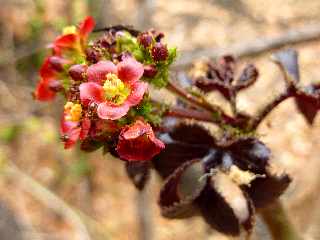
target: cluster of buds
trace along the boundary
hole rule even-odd
[[[148,86],[156,76],[159,68],[162,74],[158,76],[164,84],[167,80],[162,77],[167,71],[175,56],[171,55],[171,62],[166,61],[169,57],[167,46],[159,42],[159,37],[150,34],[150,46],[144,46],[140,40],[144,38],[145,34],[138,35],[132,34],[124,29],[110,29],[102,36],[95,40],[90,40],[89,35],[93,31],[95,23],[92,17],[88,17],[78,26],[66,27],[61,35],[50,45],[51,53],[45,60],[40,70],[40,79],[33,97],[43,102],[53,100],[58,93],[64,96],[66,101],[62,115],[60,131],[65,148],[71,148],[79,141],[83,151],[92,151],[102,147],[125,161],[149,161],[164,148],[163,142],[156,138],[152,128],[157,125],[151,116],[159,113],[153,112],[153,106],[148,94]],[[158,43],[163,47],[159,49]],[[150,66],[154,66],[151,71]]]

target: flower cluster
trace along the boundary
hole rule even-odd
[[[286,173],[277,171],[270,159],[272,155],[267,146],[259,140],[256,131],[260,123],[275,107],[288,98],[293,97],[299,110],[311,125],[320,107],[320,84],[312,84],[307,87],[300,87],[297,53],[292,50],[281,52],[275,55],[274,60],[282,70],[286,84],[285,92],[278,96],[263,108],[254,116],[238,109],[236,100],[239,93],[253,85],[258,79],[258,71],[253,64],[248,64],[238,73],[236,60],[231,56],[225,56],[213,61],[210,60],[195,67],[190,78],[183,74],[177,74],[177,81],[169,80],[169,68],[176,58],[176,48],[171,48],[163,43],[164,34],[153,30],[142,32],[120,25],[95,31],[100,34],[94,39],[89,38],[96,24],[91,17],[87,17],[80,25],[65,28],[63,32],[50,46],[51,54],[45,60],[40,70],[40,80],[34,93],[35,100],[44,101],[51,101],[59,94],[65,98],[65,104],[62,112],[60,132],[65,148],[70,148],[79,142],[81,150],[90,152],[100,148],[125,161],[126,170],[129,177],[138,190],[142,190],[147,182],[152,166],[164,180],[164,184],[160,192],[159,203],[162,215],[168,218],[185,218],[200,214],[208,224],[222,233],[237,236],[243,228],[250,234],[254,225],[254,212],[272,203],[285,191],[292,180]],[[155,89],[164,87],[178,96],[176,105],[168,106],[151,98],[150,89],[151,84]],[[220,93],[227,101],[230,106],[231,114],[226,112],[206,98],[206,94],[214,91]],[[215,124],[219,129],[216,134],[194,120]]]
[[[51,53],[45,60],[40,70],[40,80],[34,93],[35,100],[44,101],[51,101],[60,93],[66,100],[62,114],[60,132],[65,148],[70,148],[80,141],[82,151],[92,151],[102,147],[124,160],[131,161],[145,161],[150,160],[164,148],[164,144],[155,136],[152,127],[157,127],[160,111],[154,111],[153,103],[148,94],[148,88],[150,84],[161,86],[165,85],[168,80],[168,69],[177,54],[175,48],[169,49],[160,41],[164,34],[151,31],[139,34],[128,29],[110,28],[101,36],[94,40],[88,39],[95,26],[93,17],[88,17],[77,26],[66,27],[61,35],[50,45]]]

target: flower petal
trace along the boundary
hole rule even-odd
[[[130,106],[128,104],[116,105],[108,102],[104,102],[100,104],[99,105],[97,109],[98,116],[103,119],[116,120],[126,115],[129,110]]]
[[[89,83],[90,82],[95,82],[101,84],[102,84],[105,79],[106,79],[106,75],[109,73],[116,73],[116,66],[110,61],[99,61],[99,62],[88,67],[87,74]]]
[[[116,150],[122,160],[123,159],[129,161],[146,161],[150,160],[162,150],[165,146],[160,140],[156,138],[152,129],[150,125],[142,121],[138,120],[133,125],[124,127],[121,131],[120,136],[119,134],[119,139]]]
[[[88,135],[91,125],[91,122],[89,118],[86,117],[82,119],[81,125],[81,129],[80,136],[79,135],[80,140],[84,140]]]
[[[95,19],[94,21],[93,17],[89,16],[85,18],[83,22],[80,23],[79,28],[79,32],[80,38],[84,39],[87,38],[90,33],[91,33],[95,26]]]
[[[41,77],[41,78],[46,79],[52,78],[56,76],[57,72],[52,68],[50,61],[50,57],[47,57],[44,61],[44,62],[41,67],[39,71],[39,73]]]
[[[80,97],[82,104],[86,106],[92,102],[99,104],[99,103],[103,102],[103,88],[99,84],[91,82],[86,82],[88,83],[82,83],[79,87],[80,93]]]
[[[126,57],[124,60],[117,64],[117,69],[118,77],[123,81],[127,83],[131,83],[136,81],[140,79],[142,76],[144,72],[144,70],[143,65],[131,57]]]
[[[76,142],[79,138],[81,130],[81,129],[78,124],[78,122],[67,121],[65,120],[65,116],[63,115],[62,119],[61,117],[60,128],[60,132],[63,137],[64,144],[64,148],[67,149],[72,147]]]
[[[148,85],[146,82],[138,81],[136,82],[134,82],[131,86],[131,92],[126,101],[130,106],[135,106],[140,103],[140,102],[143,98],[144,94],[146,91],[148,87]]]
[[[37,100],[42,101],[49,101],[54,99],[56,95],[56,92],[51,90],[49,86],[48,81],[42,80],[38,83],[38,84],[35,91],[34,95]]]
[[[59,48],[57,49],[64,48],[73,48],[78,38],[76,34],[68,34],[60,36],[54,41],[54,48]]]

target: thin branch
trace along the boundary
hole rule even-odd
[[[224,113],[222,109],[218,106],[213,105],[208,102],[203,98],[198,98],[188,92],[183,88],[179,86],[171,81],[170,80],[167,86],[167,89],[183,99],[183,100],[187,101],[190,105],[198,109],[200,108],[206,112],[210,112],[208,113],[211,114],[214,123],[228,124],[232,125],[236,122],[235,121],[232,117]]]
[[[58,212],[63,215],[71,221],[76,229],[77,229],[78,237],[77,239],[82,240],[89,240],[91,239],[87,229],[85,225],[82,221],[80,216],[70,207],[61,199],[59,198],[53,193],[34,180],[29,176],[24,173],[12,163],[7,167],[5,173],[14,180],[19,182],[23,189],[31,194],[37,198],[41,202],[50,208]]]
[[[218,123],[220,122],[216,120],[211,113],[207,112],[208,111],[205,112],[197,110],[189,109],[178,107],[171,106],[169,110],[165,113],[166,116],[170,116],[179,118],[183,118],[196,120],[201,121],[214,123]]]
[[[152,216],[150,202],[148,195],[147,186],[142,190],[141,191],[137,191],[136,195],[137,213],[139,228],[139,240],[150,240],[154,239],[153,228]]]
[[[320,40],[320,31],[319,24],[315,24],[295,29],[288,30],[280,35],[272,37],[262,37],[255,40],[251,42],[244,42],[236,44],[230,46],[213,48],[205,49],[200,49],[182,53],[182,55],[177,61],[174,66],[176,69],[190,66],[194,61],[194,60],[205,57],[206,58],[215,58],[222,55],[227,54],[231,54],[238,58],[245,57],[250,57],[258,55],[281,48],[287,45],[293,45],[315,41]]]
[[[250,129],[255,130],[260,124],[267,116],[272,110],[282,102],[287,99],[294,95],[293,94],[293,93],[289,87],[287,90],[278,96],[276,97],[269,103],[259,112],[257,117],[253,119],[252,123],[250,125]]]

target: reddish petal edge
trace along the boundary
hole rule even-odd
[[[94,28],[96,23],[95,22],[94,18],[92,16],[88,16],[80,23],[79,28],[79,32],[80,38],[84,39],[88,37],[88,35],[92,32]]]
[[[131,86],[131,93],[128,97],[126,101],[130,106],[135,106],[140,103],[143,98],[144,95],[148,87],[148,83],[140,81],[136,81],[138,82],[134,82]]]

